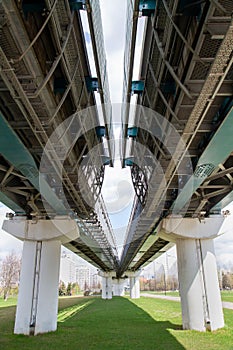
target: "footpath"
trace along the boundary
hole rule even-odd
[[[156,298],[169,300],[176,301],[180,301],[180,297],[178,297],[166,295],[153,294],[147,293],[142,293],[139,295],[152,298]],[[223,300],[222,304],[223,308],[232,309],[233,309],[233,302],[224,302]]]

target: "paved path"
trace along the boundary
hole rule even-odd
[[[223,308],[232,309],[233,309],[233,303],[231,302],[222,302]]]
[[[180,301],[180,297],[178,297],[166,295],[153,294],[147,293],[141,293],[141,296],[149,297],[154,298],[165,299],[175,301]],[[222,302],[223,308],[232,309],[233,309],[233,302]]]

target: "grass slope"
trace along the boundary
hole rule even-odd
[[[213,332],[200,333],[193,331],[185,331],[181,330],[181,316],[180,303],[166,300],[146,298],[142,298],[132,301],[127,298],[115,297],[111,300],[103,300],[99,298],[80,298],[71,297],[59,299],[58,331],[56,332],[35,336],[12,335],[14,322],[15,307],[8,305],[0,300],[0,348],[6,350],[25,350],[29,349],[52,350],[68,349],[83,350],[152,350],[156,349],[161,350],[204,350],[206,349],[233,350],[233,310],[225,310],[226,328]],[[10,299],[7,303],[14,303]]]

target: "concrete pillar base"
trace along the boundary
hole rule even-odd
[[[113,295],[116,296],[124,296],[125,294],[125,279],[121,278],[119,279],[114,279],[112,280],[113,284]]]
[[[201,331],[210,330],[212,331],[224,327],[224,322],[221,299],[218,280],[216,261],[214,251],[213,240],[187,239],[177,239],[176,243],[177,247],[178,267],[178,271],[180,287],[180,292],[182,308],[183,328]]]
[[[60,241],[25,241],[23,249],[21,274],[20,277],[20,284],[16,315],[14,331],[15,334],[35,335],[41,333],[55,331],[57,327],[58,290],[60,258],[60,249],[61,245]]]
[[[102,299],[112,299],[112,278],[110,277],[102,277]]]
[[[34,334],[43,333],[56,330],[57,326],[58,286],[59,282],[60,253],[61,247],[61,243],[66,243],[80,236],[77,224],[74,220],[66,216],[61,216],[55,217],[52,221],[34,217],[31,221],[24,216],[16,216],[9,220],[5,220],[3,224],[3,230],[24,241],[21,272],[20,279],[20,284],[14,332],[17,334]]]
[[[168,217],[161,222],[158,235],[162,238],[175,243],[177,248],[178,268],[183,324],[183,329],[191,329],[200,331],[213,330],[224,327],[224,323],[222,307],[217,271],[213,240],[218,235],[224,233],[225,229],[223,225],[224,220],[223,216],[216,215],[206,218],[194,218]]]
[[[126,273],[130,280],[130,297],[131,299],[135,299],[140,298],[140,284],[139,279],[140,271],[131,272],[131,271]]]
[[[106,272],[100,271],[99,274],[102,278],[102,299],[112,299],[112,293],[113,295],[112,288],[112,277],[115,277],[115,272]]]

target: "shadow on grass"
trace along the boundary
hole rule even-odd
[[[64,322],[68,320],[68,319],[72,317],[83,309],[89,305],[94,301],[92,300],[90,300],[85,303],[80,305],[81,304],[71,306],[67,308],[60,310],[58,314],[57,320],[58,324],[60,322]]]
[[[180,350],[185,349],[173,336],[168,329],[181,329],[180,325],[174,324],[168,321],[157,321],[141,308],[136,305],[125,298],[115,297],[111,300],[94,300],[92,304],[88,306],[73,317],[68,322],[64,322],[61,326],[59,325],[58,333],[63,334],[70,333],[69,345],[84,350],[94,349],[98,350],[131,349],[141,349],[145,350],[157,349],[161,350],[165,349]]]
[[[39,335],[34,337],[30,337],[12,334],[12,329],[9,329],[3,336],[2,342],[4,350],[24,349],[43,350],[64,349],[91,350],[151,350],[155,349],[162,350],[168,349],[175,350],[181,350],[185,349],[172,335],[168,329],[176,329],[180,327],[168,321],[157,321],[141,308],[136,305],[125,298],[115,297],[111,300],[103,300],[98,298],[89,300],[84,299],[77,301],[77,305],[71,306],[62,310],[63,315],[69,316],[63,318],[63,322],[59,322],[57,332]]]

